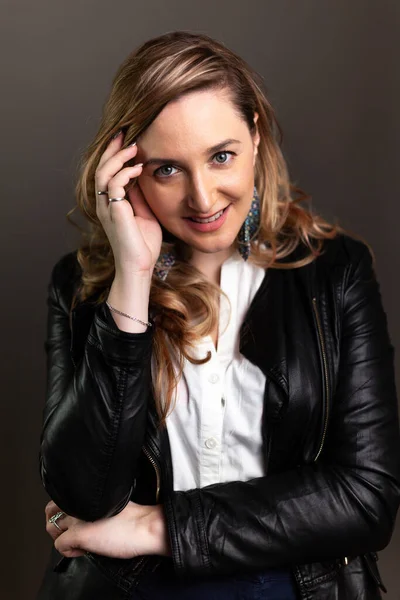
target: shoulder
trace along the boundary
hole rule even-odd
[[[324,240],[321,256],[317,258],[327,266],[328,264],[332,266],[339,266],[356,267],[361,261],[372,257],[369,247],[364,241],[343,233],[339,233],[335,238]]]
[[[295,268],[296,275],[301,279],[310,280],[318,285],[327,286],[332,289],[347,289],[353,282],[361,279],[370,281],[376,277],[375,270],[375,260],[368,244],[361,240],[346,233],[339,232],[334,238],[324,240],[318,256],[311,261],[299,268]],[[304,243],[300,243],[286,260],[290,261],[297,261],[309,257],[310,250]]]
[[[310,263],[308,263],[301,268],[306,268],[312,266],[323,269],[339,267],[349,268],[356,267],[363,260],[371,261],[372,257],[369,247],[365,242],[349,235],[350,234],[340,232],[333,239],[324,239],[320,250],[320,254]],[[300,242],[291,253],[279,262],[295,262],[310,256],[310,249],[304,242]]]
[[[359,272],[372,271],[375,265],[374,258],[369,245],[363,241],[346,233],[339,233],[332,239],[325,239],[319,254],[314,260],[304,267],[317,271],[315,272],[324,279],[330,276],[337,278],[339,275],[346,280]],[[300,259],[309,254],[309,250],[305,245],[301,245],[294,250],[296,259]]]
[[[332,298],[340,299],[344,303],[346,299],[354,303],[357,302],[356,298],[363,294],[367,295],[376,289],[377,279],[375,268],[375,261],[372,251],[367,243],[346,233],[340,233],[334,239],[325,239],[320,255],[313,262],[308,265],[310,277],[321,293],[333,294]]]
[[[375,266],[375,259],[372,250],[368,244],[361,240],[344,233],[340,233],[334,239],[325,241],[322,253],[316,260],[316,265],[319,272],[322,270],[327,274],[331,274],[335,279],[339,276],[342,284],[345,289],[355,281],[361,279],[371,281],[376,279]]]

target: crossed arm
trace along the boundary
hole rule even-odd
[[[171,554],[176,571],[183,573],[233,572],[250,564],[256,569],[358,554],[382,549],[390,541],[400,497],[400,444],[392,348],[377,281],[373,272],[369,253],[365,250],[355,264],[351,266],[344,295],[341,354],[338,380],[324,450],[317,464],[304,465],[294,470],[244,482],[236,481],[213,485],[184,492],[176,491],[166,497],[163,506],[141,507],[129,502],[129,483],[132,472],[121,473],[120,488],[99,511],[90,510],[96,503],[83,502],[78,493],[70,499],[71,515],[91,521],[111,520],[135,514],[140,521],[140,511],[147,510],[147,519],[141,520],[141,531],[137,520],[131,519],[132,527],[126,527],[127,538],[139,554]],[[57,477],[49,473],[47,481],[52,482],[52,489],[57,492]],[[58,505],[68,512],[63,506],[64,495],[60,493]],[[65,531],[57,540],[61,547],[63,537],[72,534]],[[117,426],[130,428],[122,420]],[[84,360],[90,360],[88,348]],[[115,357],[107,358],[117,365]],[[118,365],[119,373],[125,368]]]

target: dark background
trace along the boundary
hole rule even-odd
[[[52,542],[45,530],[44,508],[48,498],[41,486],[38,469],[39,438],[45,393],[45,358],[46,288],[52,266],[61,255],[77,246],[77,237],[64,216],[73,205],[77,158],[96,130],[102,105],[117,67],[134,47],[151,37],[176,29],[198,30],[221,40],[242,56],[261,73],[285,134],[284,149],[293,181],[313,195],[313,208],[361,235],[371,244],[377,256],[377,269],[393,342],[397,349],[400,341],[399,288],[400,257],[397,224],[400,216],[398,187],[400,107],[400,3],[396,0],[270,0],[170,1],[38,0],[2,0],[0,21],[1,81],[1,271],[2,275],[1,312],[1,422],[3,566],[0,595],[3,599],[33,600],[45,567]],[[397,570],[400,534],[397,528],[389,547],[380,553],[380,569],[391,600],[400,598],[400,574]]]

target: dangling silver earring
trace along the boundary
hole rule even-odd
[[[250,244],[251,240],[258,228],[260,223],[260,205],[259,198],[256,186],[254,186],[252,203],[247,216],[239,232],[238,237],[239,246],[238,251],[246,262],[250,254]]]

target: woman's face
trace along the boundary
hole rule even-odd
[[[236,113],[232,104],[223,91],[203,91],[191,93],[167,105],[137,141],[138,151],[135,162],[143,162],[144,166],[138,182],[146,200],[160,223],[170,232],[200,253],[227,252],[231,247],[250,208],[254,185],[254,167],[259,139],[258,132],[253,139],[247,125]],[[194,223],[189,217],[202,219],[214,216],[224,210],[221,217],[208,223]],[[259,116],[255,113],[255,122]]]

